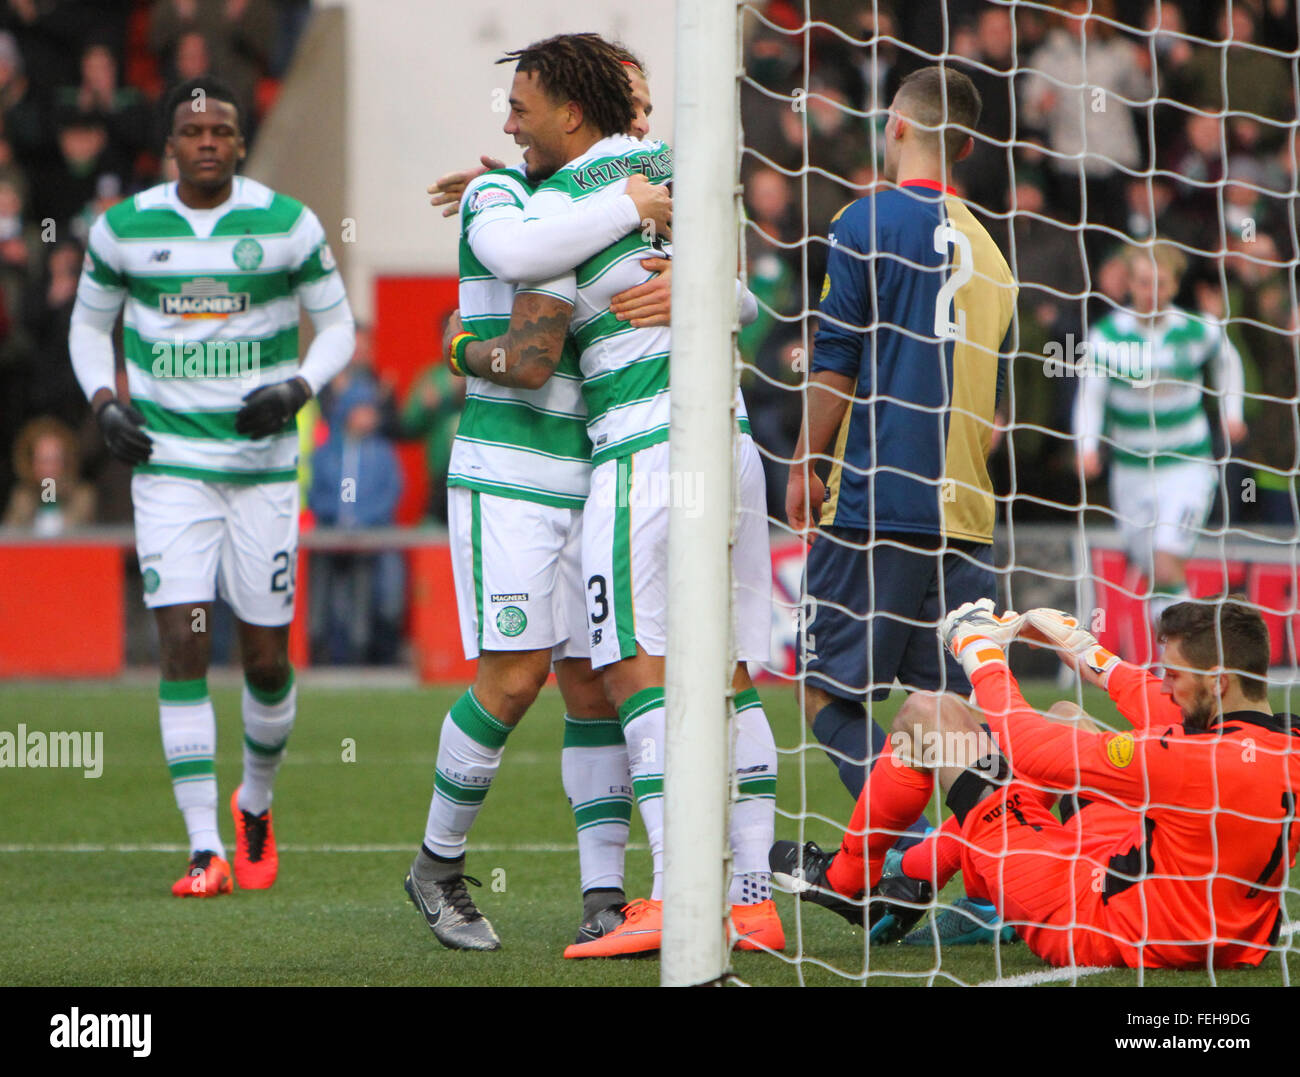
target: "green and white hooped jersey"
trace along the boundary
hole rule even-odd
[[[210,210],[194,210],[179,201],[175,182],[150,188],[106,211],[92,227],[77,300],[100,311],[117,311],[125,303],[123,341],[131,402],[141,411],[154,446],[150,460],[136,472],[173,474],[216,482],[250,483],[297,480],[298,438],[292,420],[278,435],[254,441],[235,432],[234,423],[244,395],[256,388],[297,376],[299,360],[299,304],[317,313],[345,301],[345,290],[320,222],[304,204],[245,177],[236,176],[230,200]]]
[[[1117,463],[1133,466],[1164,465],[1212,456],[1211,430],[1204,405],[1207,372],[1221,397],[1224,414],[1240,420],[1243,378],[1241,359],[1220,325],[1172,307],[1151,323],[1127,311],[1112,312],[1096,323],[1088,339],[1088,353],[1079,371],[1085,375],[1076,405],[1075,432],[1086,439],[1106,435]]]
[[[593,463],[628,455],[667,440],[669,425],[669,365],[671,337],[669,327],[634,328],[612,315],[609,304],[614,295],[648,280],[652,275],[640,265],[641,259],[670,255],[670,248],[661,241],[652,241],[637,230],[576,267],[575,271],[547,282],[527,285],[519,289],[553,295],[575,305],[569,331],[579,350]],[[657,184],[672,181],[672,150],[659,140],[642,141],[623,134],[602,139],[539,186],[526,207],[526,220],[567,213],[583,200],[617,198],[625,192],[627,176],[638,171]],[[737,393],[742,429],[748,432],[748,423]]]
[[[554,374],[541,389],[531,390],[503,387],[482,378],[467,378],[467,398],[452,449],[448,485],[566,508],[582,508],[590,488],[590,447],[576,350],[568,340]],[[481,339],[491,339],[508,331],[516,287],[493,276],[474,254],[473,247],[477,230],[500,216],[520,217],[533,189],[519,168],[495,170],[473,180],[462,195],[459,258],[459,308],[464,327]]]

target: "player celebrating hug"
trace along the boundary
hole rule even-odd
[[[651,846],[655,882],[650,899],[629,903],[625,922],[605,936],[568,947],[566,958],[610,957],[658,951],[661,937],[664,697],[668,499],[676,485],[668,471],[669,355],[672,340],[668,326],[626,324],[612,312],[614,297],[647,281],[646,257],[664,253],[659,239],[636,232],[552,279],[520,287],[507,331],[491,339],[462,341],[456,358],[468,374],[506,386],[538,387],[563,374],[568,339],[577,349],[592,452],[591,492],[583,511],[582,554],[592,666],[603,671],[605,690],[622,723],[634,791]],[[506,128],[525,149],[529,171],[549,175],[526,206],[525,221],[569,216],[579,205],[618,201],[632,172],[664,184],[672,179],[671,150],[661,142],[639,140],[623,133],[630,125],[602,120],[615,83],[627,84],[623,61],[578,35],[561,35],[509,55],[519,61],[511,96],[512,116]],[[785,940],[771,893],[765,855],[774,816],[776,751],[762,706],[742,663],[736,671],[735,761],[741,795],[730,820],[735,873],[730,894],[739,947],[781,949]],[[742,409],[736,455],[741,509],[736,541],[738,651],[741,661],[767,658],[770,603],[770,566],[762,469]]]
[[[577,825],[584,905],[578,940],[596,939],[623,921],[623,868],[632,793],[623,731],[588,658],[584,587],[580,561],[582,512],[590,484],[590,452],[576,351],[566,347],[559,373],[544,385],[502,385],[472,376],[453,449],[448,484],[454,575],[466,657],[476,660],[475,681],[442,721],[434,788],[421,847],[405,881],[406,890],[440,942],[451,949],[495,950],[501,942],[466,890],[465,858],[469,833],[493,783],[510,733],[533,704],[553,665],[566,709],[562,773]],[[459,311],[453,326],[487,338],[507,329],[515,291],[512,280],[561,273],[639,229],[644,218],[665,225],[670,198],[643,179],[619,197],[544,221],[523,222],[523,208],[545,175],[534,163],[470,174],[461,201]],[[633,121],[633,99],[626,75],[612,55],[604,122],[625,127]],[[583,35],[589,48],[610,50],[596,35]]]
[[[959,863],[968,891],[983,891],[1035,952],[1053,965],[1188,967],[1258,965],[1277,941],[1281,921],[1280,894],[1296,854],[1295,803],[1300,780],[1300,724],[1292,714],[1273,714],[1267,700],[1268,632],[1259,612],[1233,597],[1174,604],[1160,618],[1164,682],[1108,652],[1066,615],[1048,609],[996,618],[988,601],[966,605],[945,619],[940,633],[975,685],[978,712],[954,696],[913,697],[898,715],[893,745],[902,749],[874,769],[839,853],[831,855],[782,841],[773,847],[772,866],[806,898],[862,922],[861,893],[880,879],[880,862],[892,836],[876,829],[905,826],[927,802],[937,777],[962,837],[935,858],[949,866],[932,881],[941,887]],[[1104,687],[1134,729],[1116,734],[1087,721],[1049,721],[1028,706],[1007,666],[1004,647],[1017,635],[1051,644],[1088,679]],[[975,762],[947,759],[938,768],[918,766],[915,738],[977,732],[983,718],[1002,749]],[[1058,821],[1049,808],[1062,793],[1077,793],[1080,809]],[[872,914],[920,915],[887,902],[872,899]]]

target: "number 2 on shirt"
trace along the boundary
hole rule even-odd
[[[935,310],[934,333],[941,340],[965,340],[966,314],[964,310],[955,310],[956,320],[952,320],[949,315],[954,309],[953,302],[956,292],[969,281],[973,274],[973,254],[970,239],[947,220],[936,226],[933,239],[935,252],[946,254],[949,244],[960,250],[960,260],[936,297]]]

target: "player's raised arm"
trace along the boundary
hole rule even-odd
[[[624,194],[619,198],[591,200],[561,209],[536,216],[527,208],[522,212],[503,202],[498,206],[487,200],[494,196],[470,192],[468,210],[477,213],[476,199],[495,212],[479,214],[467,233],[473,253],[496,278],[513,282],[548,280],[573,269],[630,233],[640,230],[669,236],[672,199],[665,185],[653,185],[640,174],[629,176]]]
[[[1178,709],[1161,690],[1161,681],[1144,668],[1124,661],[1106,648],[1072,616],[1062,611],[1046,608],[1026,611],[1018,637],[1023,641],[1054,648],[1064,664],[1075,670],[1088,682],[1107,691],[1122,715],[1139,730],[1154,725],[1182,724],[1182,717]]]
[[[560,360],[575,301],[565,296],[564,279],[546,285],[554,290],[519,290],[514,300],[509,328],[506,333],[487,340],[477,340],[464,331],[457,312],[449,318],[444,338],[444,348],[455,371],[468,376],[480,377],[506,387],[529,389],[540,389],[554,372]],[[571,291],[576,291],[576,283],[572,283]],[[570,273],[567,282],[575,280]]]
[[[671,296],[672,266],[670,258],[652,257],[640,260],[641,267],[654,274],[647,281],[617,294],[610,300],[610,313],[620,321],[628,322],[634,329],[671,325]]]
[[[959,661],[973,687],[978,708],[1016,776],[1055,790],[1103,790],[1134,809],[1150,805],[1153,791],[1146,763],[1146,740],[1130,734],[1094,733],[1074,724],[1049,721],[1027,703],[1007,663],[1004,649],[1011,640],[1006,622],[994,616],[991,601],[969,602],[948,614],[938,628],[947,650]],[[1054,636],[1049,624],[1046,638]],[[1060,612],[1037,610],[1033,614]],[[1027,613],[1023,621],[1032,623]]]
[[[438,179],[427,188],[427,193],[432,196],[430,202],[433,207],[443,206],[443,217],[458,216],[462,196],[467,185],[474,179],[489,171],[505,168],[504,162],[487,155],[481,155],[480,166],[473,168],[446,174]]]
[[[1096,637],[1082,627],[1075,617],[1063,611],[1049,608],[1037,608],[1024,612],[1024,620],[1017,638],[1036,646],[1047,646],[1056,650],[1063,664],[1079,673],[1088,682],[1105,690],[1111,673],[1121,661],[1118,656],[1101,647]]]
[[[649,280],[615,295],[610,302],[610,311],[618,320],[627,322],[634,328],[666,327],[671,325],[671,286],[672,276],[671,259],[653,257],[641,260],[641,267],[655,274]],[[737,315],[740,326],[747,326],[757,319],[758,313],[757,299],[741,279],[736,282]]]

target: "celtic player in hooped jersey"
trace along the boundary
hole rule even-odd
[[[663,678],[666,620],[666,555],[668,510],[675,485],[668,467],[668,357],[672,338],[665,324],[635,328],[610,310],[615,296],[646,281],[645,257],[667,252],[662,243],[637,231],[548,281],[519,288],[507,333],[461,346],[467,373],[507,385],[541,387],[562,370],[569,345],[577,347],[592,450],[592,488],[583,515],[582,553],[592,665],[603,670],[606,694],[618,710],[629,752],[634,792],[650,839],[655,885],[650,898],[629,904],[624,923],[603,937],[569,946],[565,957],[609,957],[657,950],[660,946],[663,824]],[[672,180],[671,151],[662,143],[633,139],[606,121],[592,71],[602,61],[585,55],[579,76],[571,34],[535,44],[509,56],[518,60],[506,130],[524,146],[530,176],[549,176],[529,202],[524,219],[544,220],[622,196],[628,177],[637,172],[657,184]],[[736,545],[738,667],[734,756],[741,795],[730,820],[735,872],[731,896],[737,944],[747,949],[782,949],[785,939],[770,894],[767,850],[773,823],[776,759],[771,733],[743,661],[767,659],[770,627],[770,558],[761,461],[743,422],[737,445],[740,515]],[[562,95],[552,92],[569,73]]]
[[[500,939],[464,888],[467,837],[498,768],[508,734],[529,710],[553,665],[566,708],[563,777],[577,820],[585,924],[602,922],[623,906],[623,855],[632,803],[622,731],[588,660],[580,554],[581,513],[590,485],[590,449],[576,352],[569,349],[556,376],[540,388],[506,387],[471,377],[449,467],[449,522],[464,653],[477,661],[475,682],[445,716],[424,840],[406,879],[406,889],[441,943],[452,949],[496,949]],[[494,170],[473,180],[462,197],[460,256],[460,316],[471,330],[490,337],[508,328],[515,287],[500,276],[502,257],[517,257],[512,231],[535,187],[520,168]],[[640,227],[644,213],[665,220],[670,199],[645,183],[630,196],[529,229],[532,272],[556,273]]]
[[[1229,445],[1244,438],[1242,362],[1222,326],[1172,305],[1186,263],[1182,253],[1162,243],[1149,252],[1134,250],[1128,258],[1132,309],[1111,312],[1094,326],[1077,370],[1081,380],[1075,402],[1074,427],[1084,478],[1095,479],[1101,472],[1100,444],[1104,438],[1111,447],[1111,503],[1130,561],[1147,575],[1153,594],[1147,610],[1154,625],[1163,610],[1186,595],[1184,567],[1213,504],[1220,472],[1213,457],[1211,430],[1204,403],[1207,374],[1217,392],[1216,407]]]
[[[590,484],[590,454],[575,353],[568,356],[564,376],[540,388],[503,387],[471,377],[450,465],[449,502],[454,571],[465,652],[478,661],[475,682],[442,722],[435,782],[423,842],[406,881],[407,891],[440,942],[454,949],[493,949],[500,941],[465,889],[464,865],[468,835],[495,776],[508,731],[524,716],[553,663],[566,712],[561,774],[576,822],[584,909],[579,938],[595,937],[622,921],[624,854],[632,801],[626,749],[617,717],[588,661],[580,546],[581,511]],[[513,279],[560,272],[652,219],[664,226],[672,202],[665,191],[643,182],[624,197],[553,221],[532,223],[520,231],[525,203],[535,189],[524,168],[501,168],[456,177],[456,196],[461,212],[460,314],[474,330],[489,336],[507,328],[514,294]]]
[[[190,838],[191,866],[171,889],[176,896],[214,896],[232,891],[231,874],[218,828],[214,714],[206,683],[210,647],[206,624],[217,585],[236,613],[243,666],[244,774],[230,801],[236,842],[234,876],[241,888],[269,888],[279,867],[270,815],[272,785],[296,716],[296,695],[288,651],[298,539],[296,411],[348,362],[354,347],[354,323],[321,223],[303,204],[234,173],[245,153],[234,96],[214,79],[195,79],[176,88],[167,98],[167,154],[176,161],[180,180],[144,191],[109,210],[93,226],[69,334],[72,363],[113,455],[134,466],[132,497],[146,604],[154,611],[161,643],[160,721],[165,757]],[[112,329],[123,309],[123,341],[130,401],[116,398]],[[300,304],[311,316],[317,336],[300,364],[297,331]]]

